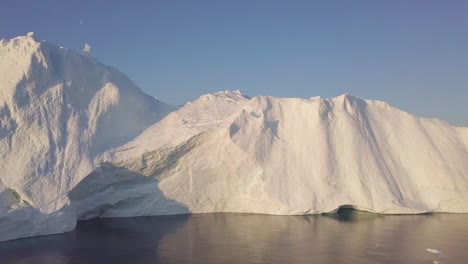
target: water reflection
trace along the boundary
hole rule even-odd
[[[468,243],[468,229],[465,215],[380,216],[368,214],[346,215],[333,218],[320,216],[308,217],[292,217],[253,215],[220,215],[201,215],[192,217],[185,225],[174,234],[165,236],[159,248],[159,257],[163,262],[192,263],[226,263],[229,259],[230,263],[311,263],[379,263],[432,263],[436,258],[442,263],[464,263],[468,258],[466,250]],[[427,253],[424,248],[437,248],[446,252],[439,257]]]
[[[465,263],[468,259],[468,223],[466,215],[443,214],[411,216],[381,216],[369,214],[360,214],[333,216],[276,216],[241,214],[206,214],[203,215],[138,218],[108,219],[95,220],[80,223],[77,230],[68,234],[0,243],[0,259],[5,260],[0,263],[187,263],[430,263],[437,259],[441,263]],[[442,250],[443,254],[437,256],[427,252],[425,248],[434,248]]]
[[[127,218],[99,219],[79,222],[75,230],[66,234],[30,238],[0,243],[0,263],[31,263],[35,264],[45,263],[49,264],[74,263],[158,263],[157,247],[162,238],[174,232],[179,227],[185,224],[190,217],[186,215],[178,216],[144,217]]]

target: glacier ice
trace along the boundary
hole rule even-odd
[[[468,156],[466,144],[467,128],[456,128],[438,120],[417,118],[379,101],[364,100],[347,95],[329,99],[313,98],[309,99],[279,98],[260,96],[248,99],[236,93],[222,92],[203,96],[172,113],[131,141],[106,153],[110,162],[84,179],[71,193],[86,192],[85,199],[70,197],[72,205],[76,205],[79,217],[96,210],[101,205],[92,202],[101,197],[109,179],[133,187],[106,194],[107,206],[98,214],[104,217],[181,213],[179,209],[169,212],[157,194],[162,193],[168,201],[177,202],[191,213],[224,212],[246,212],[272,214],[303,214],[333,212],[346,205],[366,211],[384,214],[400,214],[434,212],[468,212]],[[140,196],[141,192],[134,188],[139,177],[152,178],[158,185],[150,195]],[[118,180],[120,174],[135,175],[132,179]],[[132,173],[121,173],[125,169]]]
[[[225,91],[202,96],[176,110],[143,93],[123,74],[88,57],[35,40],[30,36],[0,41],[0,210],[0,241],[23,237],[64,232],[74,228],[76,220],[105,217],[221,212],[240,212],[290,215],[335,212],[344,206],[382,214],[406,214],[432,212],[468,213],[468,128],[453,127],[440,120],[419,118],[378,101],[366,100],[347,95],[326,99],[315,97],[307,99],[260,96],[250,98],[237,91]]]
[[[26,203],[13,207],[4,203],[0,209],[0,228],[7,230],[10,223],[23,224],[24,233],[18,232],[18,237],[67,231],[73,228],[76,216],[66,217],[67,213],[60,211],[69,205],[67,194],[81,179],[92,171],[100,162],[100,155],[109,149],[121,145],[134,137],[172,110],[171,106],[164,104],[145,94],[123,74],[88,57],[44,42],[37,42],[29,32],[27,36],[0,40],[0,173],[1,186],[6,190],[14,190]],[[63,218],[71,220],[70,224],[58,224],[47,221],[56,221]],[[0,231],[0,241],[15,238]],[[6,192],[0,189],[0,193]]]

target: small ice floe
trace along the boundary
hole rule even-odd
[[[440,264],[440,262],[436,260],[435,261],[434,259],[433,264]]]
[[[443,252],[437,249],[426,248],[426,252],[427,251],[433,254],[438,254],[436,255],[443,253]]]

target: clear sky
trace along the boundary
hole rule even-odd
[[[147,93],[169,103],[181,104],[202,94],[222,90],[240,90],[251,96],[260,94],[287,97],[335,96],[346,93],[365,98],[382,100],[419,116],[440,118],[456,125],[468,126],[468,1],[414,0],[371,1],[348,0],[336,1],[212,0],[182,1],[178,0],[154,1],[77,0],[0,0],[0,38],[9,38],[35,31],[35,38],[80,51],[86,42],[91,45],[93,56],[102,62],[118,69],[126,74]]]

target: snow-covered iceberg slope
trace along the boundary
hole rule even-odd
[[[304,214],[332,212],[345,205],[367,211],[385,214],[399,214],[433,212],[468,212],[468,129],[451,127],[443,121],[418,118],[394,108],[383,102],[366,100],[347,95],[329,99],[314,98],[306,99],[295,99],[260,96],[249,99],[236,92],[221,92],[204,96],[174,112],[146,130],[134,140],[105,154],[108,161],[88,176],[71,191],[69,197],[80,219],[99,217],[220,212],[243,212],[273,214]]]
[[[67,231],[73,229],[76,219],[74,212],[66,209],[68,202],[67,194],[81,179],[92,171],[100,162],[101,154],[130,140],[171,111],[171,107],[145,94],[120,72],[102,64],[90,57],[43,42],[38,42],[30,35],[0,41],[0,241],[19,237]]]

